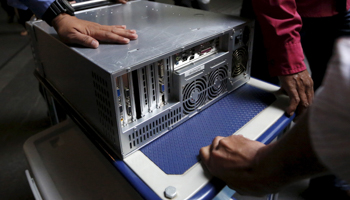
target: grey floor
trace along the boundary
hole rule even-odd
[[[31,53],[28,36],[21,36],[20,32],[24,29],[17,23],[8,24],[6,13],[0,8],[0,109],[0,199],[7,200],[30,200],[34,199],[26,179],[24,171],[28,168],[22,146],[26,139],[50,126],[47,116],[47,107],[38,90],[38,84],[33,75],[33,71],[35,66]],[[210,10],[214,12],[219,12],[232,15],[238,15],[241,7],[241,0],[232,1],[224,0],[212,0],[210,4]],[[279,199],[285,200],[292,199],[302,199],[297,195],[307,187],[307,181],[302,181],[287,188],[279,194]],[[172,4],[172,0],[159,0],[159,2],[168,3]],[[260,198],[243,198],[246,199],[262,199]]]

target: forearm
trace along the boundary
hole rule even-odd
[[[272,185],[270,186],[277,191],[283,187],[295,181],[309,177],[316,176],[329,172],[319,160],[312,147],[309,135],[308,120],[308,113],[305,113],[298,122],[286,135],[276,142],[264,147],[259,150],[255,159],[255,168],[259,170]]]
[[[301,18],[297,11],[297,8],[295,0],[277,0],[273,1],[269,0],[252,0],[253,8],[261,27],[265,46],[267,50],[267,54],[269,66],[269,69],[271,76],[276,76],[294,74],[305,70],[304,57],[300,39],[299,31],[301,30],[302,24]]]

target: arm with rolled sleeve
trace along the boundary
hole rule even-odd
[[[269,69],[271,76],[276,76],[293,74],[299,72],[304,71],[306,67],[303,61],[304,57],[300,39],[299,31],[301,30],[302,24],[301,18],[297,11],[295,0],[253,0],[253,6],[258,20],[262,28],[264,38],[264,42],[267,52],[269,63]]]
[[[299,116],[311,103],[314,95],[313,88],[313,82],[309,73],[306,69],[304,62],[304,56],[301,44],[299,31],[301,30],[302,25],[302,21],[297,9],[296,0],[252,0],[253,7],[261,27],[264,39],[264,43],[267,50],[267,54],[269,66],[269,71],[271,76],[278,76],[281,84],[281,90],[285,92],[290,98],[290,104],[286,109],[286,113],[291,116],[296,112]]]

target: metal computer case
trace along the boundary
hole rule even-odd
[[[111,5],[77,12],[75,16],[79,18],[109,25],[117,24],[126,25],[128,29],[135,29],[140,37],[126,45],[110,44],[101,44],[98,49],[91,49],[63,44],[58,38],[56,32],[44,22],[40,21],[31,22],[31,33],[34,37],[33,42],[33,52],[43,77],[49,81],[85,120],[98,130],[99,136],[122,158],[126,156],[164,134],[184,121],[214,103],[226,94],[234,90],[249,80],[250,76],[250,66],[253,31],[253,23],[241,18],[203,11],[146,1],[137,1],[122,5]]]

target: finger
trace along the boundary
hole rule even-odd
[[[137,39],[137,35],[135,30],[128,30],[126,29],[126,25],[113,25],[115,26],[100,25],[96,30],[104,31],[109,32],[111,32],[118,35],[131,39]]]
[[[210,146],[212,145],[207,145],[209,146],[203,147],[201,148],[199,154],[200,152],[200,156],[202,160],[202,161],[206,166],[209,160],[210,154]]]
[[[125,4],[127,1],[124,0],[112,0],[112,2],[121,3]],[[125,2],[125,3],[124,2]]]
[[[101,41],[107,42],[111,42],[124,43],[129,43],[130,41],[130,39],[136,39],[137,37],[138,36],[134,33],[130,33],[128,30],[118,29],[119,30],[115,30],[115,32],[111,32],[102,30],[98,30],[91,34],[91,36]]]
[[[309,104],[311,104],[313,100],[314,96],[314,92],[313,81],[310,75],[308,75],[307,84],[305,84],[305,88],[308,101]]]
[[[301,79],[297,81],[297,88],[300,100],[298,107],[298,115],[302,113],[309,105],[308,98],[306,93],[305,84],[302,79]]]
[[[93,48],[97,48],[99,46],[99,42],[95,39],[94,38],[87,35],[83,34],[79,32],[76,32],[76,33],[68,38],[67,39],[66,43],[73,43],[81,45],[86,47]]]
[[[119,28],[126,29],[126,25],[114,25],[114,27]]]
[[[137,39],[138,37],[137,32],[136,34],[136,30],[129,30],[125,29],[113,28],[111,31],[112,33],[117,34],[121,36],[126,37],[130,39]]]
[[[113,28],[124,29],[126,29],[126,25],[111,25],[113,26],[105,25],[97,25],[100,27],[97,27],[101,30],[110,31],[112,31]]]
[[[128,2],[124,0],[119,0],[120,3],[125,4]]]
[[[309,106],[312,102],[313,97],[314,93],[313,88],[313,81],[311,77],[307,71],[300,73],[300,79],[298,79],[298,87],[301,89],[298,89],[299,94],[300,98],[300,102],[297,110],[297,114],[299,115],[303,113]],[[297,117],[296,119],[293,121],[297,121]]]
[[[286,91],[290,99],[290,103],[286,110],[287,115],[292,116],[294,113],[300,101],[300,98],[297,90],[293,88],[294,89],[288,90],[290,91],[286,90]]]

